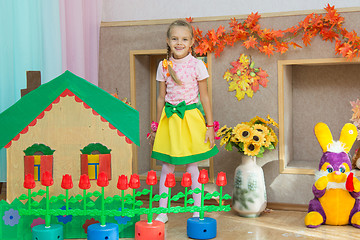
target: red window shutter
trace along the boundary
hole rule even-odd
[[[109,180],[111,180],[111,154],[99,154],[99,172],[104,172],[106,173]]]
[[[81,175],[85,174],[88,175],[88,154],[81,154]]]
[[[50,172],[53,177],[53,155],[43,155],[41,156],[40,167],[40,180],[43,175],[44,172],[46,171]]]
[[[34,156],[24,156],[24,175],[29,174],[35,175],[34,174]]]

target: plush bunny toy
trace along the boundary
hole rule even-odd
[[[318,123],[314,129],[318,141],[323,150],[323,154],[319,164],[319,170],[315,175],[316,181],[312,188],[315,198],[309,202],[309,209],[305,219],[305,225],[310,228],[315,228],[323,224],[334,225],[345,225],[350,224],[355,227],[360,228],[360,201],[358,198],[360,195],[360,181],[353,175],[351,162],[347,153],[349,152],[357,136],[357,129],[353,124],[347,123],[342,129],[339,141],[333,141],[331,133],[327,125],[323,123]]]

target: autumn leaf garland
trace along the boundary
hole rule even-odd
[[[275,52],[282,54],[288,51],[291,46],[295,48],[302,47],[292,40],[298,36],[302,36],[302,41],[305,46],[310,46],[313,38],[317,35],[321,36],[324,41],[335,41],[335,53],[341,55],[349,60],[360,55],[360,38],[354,30],[350,32],[343,28],[344,18],[336,11],[335,7],[328,4],[325,8],[326,12],[325,15],[313,13],[306,16],[304,20],[297,25],[284,30],[262,29],[259,23],[261,16],[257,13],[251,13],[244,22],[239,22],[234,18],[229,22],[230,29],[226,30],[224,26],[220,26],[216,31],[214,29],[210,30],[204,35],[202,31],[198,28],[194,28],[194,36],[197,44],[196,49],[197,54],[204,55],[208,52],[214,52],[217,58],[226,46],[232,46],[239,41],[243,41],[242,45],[248,49],[251,48],[256,49],[260,52],[265,54],[270,57]],[[187,18],[187,21],[192,22],[193,18]]]
[[[255,67],[255,62],[251,60],[251,58],[245,54],[241,54],[240,58],[236,61],[235,61],[230,64],[234,67],[229,69],[225,73],[223,77],[229,84],[229,91],[236,91],[236,96],[239,101],[244,98],[246,93],[247,96],[252,98],[253,94],[259,90],[260,85],[266,88],[268,80],[268,74],[263,69]]]

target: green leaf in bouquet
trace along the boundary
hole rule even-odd
[[[168,194],[164,192],[160,195],[162,199],[163,198],[167,198],[168,196]]]
[[[32,192],[31,195],[31,197],[35,197],[39,195],[38,194],[37,192]]]
[[[136,200],[135,206],[140,206],[144,203],[142,201],[138,200],[137,202]]]
[[[86,195],[86,197],[90,198],[94,195],[93,194],[92,192],[88,192]]]
[[[81,201],[83,198],[83,196],[79,194],[78,193],[75,197],[77,201]]]
[[[193,204],[194,203],[194,199],[193,198],[189,198],[191,199],[188,199],[187,203],[188,201],[188,204]]]
[[[228,142],[225,147],[226,150],[228,151],[232,151],[233,150],[231,142]]]
[[[270,151],[271,150],[275,149],[275,146],[272,144],[271,144],[267,147]]]

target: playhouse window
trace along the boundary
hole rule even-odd
[[[92,143],[81,149],[81,174],[86,174],[88,175],[90,180],[96,180],[100,172],[104,172],[106,173],[109,180],[111,179],[111,149],[109,149],[105,146],[99,143]]]
[[[36,181],[40,181],[43,174],[46,171],[50,172],[52,175],[53,171],[53,152],[56,150],[53,150],[49,147],[43,144],[34,144],[25,150],[24,151],[25,155],[24,160],[24,175],[28,174],[32,174],[34,176],[34,180]]]

